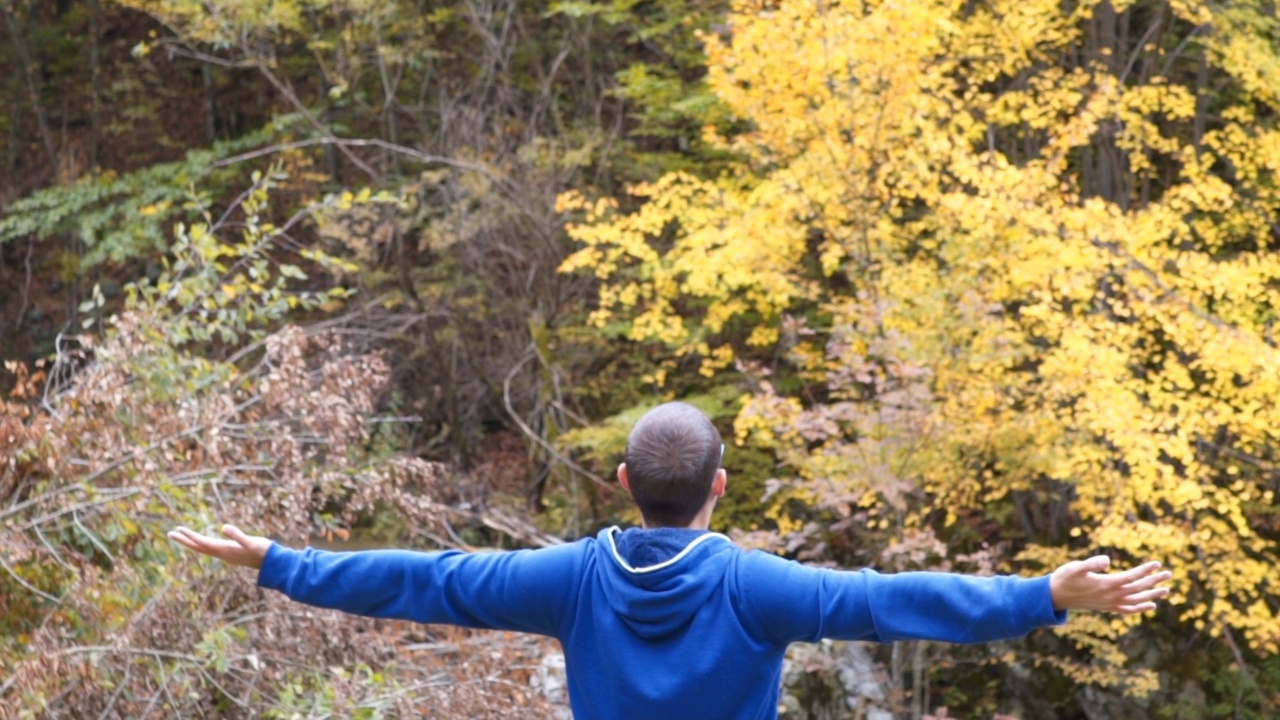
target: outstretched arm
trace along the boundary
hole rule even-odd
[[[168,537],[188,548],[232,564],[259,569],[258,585],[282,592],[295,601],[361,615],[485,628],[525,631],[558,636],[575,594],[581,553],[573,544],[544,549],[480,553],[375,550],[354,552],[330,552],[311,549],[293,550],[261,537],[247,535],[231,524],[221,528],[226,540],[206,536],[183,527],[174,530]]]
[[[1123,572],[1107,573],[1110,563],[1108,556],[1102,555],[1079,561],[1069,562],[1056,569],[1050,576],[1050,591],[1055,610],[1087,610],[1128,614],[1135,614],[1156,609],[1155,600],[1167,597],[1170,588],[1157,586],[1173,577],[1169,571],[1158,572],[1161,566],[1160,562],[1149,562]]]
[[[985,642],[1022,636],[1036,628],[1064,623],[1068,609],[1131,613],[1154,609],[1156,599],[1166,596],[1169,589],[1157,586],[1171,577],[1152,562],[1124,572],[1105,573],[1109,562],[1104,556],[1068,563],[1051,574],[1029,579],[1015,576],[978,577],[939,572],[912,572],[884,575],[868,570],[853,572],[813,568],[763,553],[751,553],[740,566],[739,579],[749,622],[761,635],[783,641],[814,641],[824,638],[886,642],[911,639],[925,639],[961,643]]]

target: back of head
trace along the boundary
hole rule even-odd
[[[662,404],[646,413],[636,424],[629,435],[625,459],[628,481],[632,495],[649,526],[682,527],[689,525],[708,499],[713,481],[720,464],[723,446],[719,433],[707,417],[693,406],[680,402]]]

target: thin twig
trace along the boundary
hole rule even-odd
[[[273,73],[264,61],[259,60],[255,63],[257,68],[268,80],[318,132],[327,138],[337,139],[330,129],[312,114],[306,106],[290,87]],[[339,149],[350,162],[376,182],[380,176],[378,172],[349,150],[347,146],[339,145]]]
[[[116,561],[115,557],[96,536],[83,525],[79,520],[77,512],[73,511],[71,514],[73,525],[83,534],[89,539],[92,544],[108,558],[110,562],[114,565]]]
[[[1241,711],[1241,705],[1245,688],[1245,679],[1256,689],[1258,688],[1257,682],[1250,671],[1229,627],[1225,621],[1220,619],[1219,623],[1224,637],[1239,667],[1239,677],[1234,706],[1234,720],[1239,720]]]
[[[104,708],[102,712],[98,717],[98,720],[105,720],[129,682],[132,670],[132,663],[125,665],[124,677],[119,683],[115,691]]]
[[[488,168],[484,166],[443,156],[427,153],[378,138],[354,138],[320,137],[283,143],[262,148],[212,162],[212,167],[223,167],[289,150],[321,145],[335,145],[345,147],[375,147],[409,157],[424,163],[436,163],[463,170],[479,173],[500,184],[507,185],[504,179],[497,176]]]
[[[46,593],[30,584],[13,570],[8,564],[3,557],[0,557],[0,568],[2,568],[23,587],[37,595],[47,600],[56,604],[61,602],[61,598]]]
[[[40,89],[37,84],[35,75],[32,71],[32,63],[15,15],[11,1],[4,0],[2,9],[19,61],[22,66],[23,75],[42,140],[49,158],[51,171],[55,176],[58,171],[58,159],[52,133],[48,124],[48,118],[40,98]]]
[[[1163,281],[1156,271],[1140,261],[1130,253],[1123,249],[1118,242],[1105,242],[1091,236],[1090,241],[1094,246],[1108,251],[1126,261],[1129,268],[1137,271],[1152,281],[1162,293],[1161,299],[1169,298],[1175,300],[1194,315],[1224,332],[1240,336],[1246,335],[1241,330],[1212,315],[1191,303],[1180,295],[1176,291]]]
[[[1158,13],[1156,19],[1144,34],[1135,47],[1133,52],[1129,59],[1125,69],[1119,78],[1118,84],[1123,85],[1127,77],[1132,70],[1143,48],[1163,23],[1163,15]]]
[[[38,537],[60,566],[67,569],[72,569],[71,567],[63,557],[54,544],[47,539],[39,526],[36,526],[34,529]]]
[[[12,675],[5,679],[3,683],[0,683],[0,697],[3,697],[16,683],[17,678],[16,675]]]
[[[1178,59],[1185,48],[1194,37],[1210,28],[1212,24],[1206,23],[1194,27],[1184,38],[1168,57],[1159,75],[1167,77],[1174,62]]]
[[[603,488],[613,490],[614,486],[599,476],[583,468],[575,462],[561,453],[531,428],[516,412],[512,404],[510,391],[512,379],[528,361],[536,357],[536,347],[531,342],[531,348],[519,362],[513,367],[504,380],[503,387],[503,395],[504,405],[509,415],[522,431],[527,436],[549,453],[552,457],[588,478]]]
[[[270,179],[264,174],[259,180],[246,189],[230,203],[224,212],[217,221],[212,224],[209,229],[209,233],[216,233],[226,221],[234,210],[240,206],[252,193],[258,189]]]
[[[27,249],[24,265],[25,269],[25,278],[20,307],[15,320],[14,327],[15,331],[21,328],[29,303],[30,291],[32,280],[32,255],[34,244],[34,238],[28,238]]]
[[[326,138],[336,138],[327,126],[314,116],[291,88],[272,72],[264,58],[254,57],[239,61],[227,60],[203,53],[184,46],[169,44],[172,54],[184,56],[204,62],[227,67],[254,67],[277,89],[302,117]],[[359,169],[376,181],[380,176],[371,166],[345,148],[338,146],[344,155]]]

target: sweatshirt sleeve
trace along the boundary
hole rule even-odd
[[[430,553],[394,550],[331,552],[309,548],[298,551],[274,543],[269,549],[258,575],[258,586],[282,592],[294,601],[360,615],[482,628],[520,631],[557,636],[575,601],[582,554],[576,544],[543,549],[485,553],[440,552]]]
[[[979,577],[937,572],[913,572],[884,575],[868,569],[854,572],[813,568],[762,553],[751,553],[758,556],[741,576],[744,586],[740,590],[753,625],[766,636],[781,642],[816,641],[823,638],[885,642],[920,639],[959,643],[978,643],[1020,637],[1039,627],[1063,624],[1067,612],[1053,610],[1048,577],[1024,578],[1013,576]]]

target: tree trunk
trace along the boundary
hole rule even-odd
[[[26,46],[25,37],[19,23],[11,0],[0,0],[0,8],[4,15],[30,98],[42,141],[47,154],[52,172],[56,176],[58,165],[57,151],[53,136],[48,124],[47,115],[44,110],[41,98],[41,89],[38,76],[33,70],[31,59]]]
[[[102,134],[102,106],[101,45],[103,26],[101,0],[89,0],[90,21],[89,58],[91,103],[90,116],[91,129],[89,166],[91,170],[96,170],[100,164],[100,153]]]

